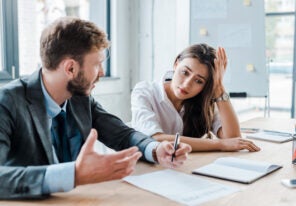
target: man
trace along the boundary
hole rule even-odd
[[[51,193],[68,191],[79,185],[95,183],[122,178],[132,173],[136,163],[141,156],[143,160],[158,163],[166,167],[178,167],[186,160],[187,153],[191,151],[191,146],[181,143],[175,153],[172,143],[160,143],[151,138],[128,127],[118,118],[106,112],[90,95],[91,91],[100,77],[104,75],[102,65],[104,58],[104,51],[109,45],[105,33],[90,22],[74,18],[61,18],[46,28],[41,35],[40,50],[43,68],[28,77],[11,82],[0,90],[0,198],[4,199],[13,198],[30,198],[41,197]],[[96,153],[93,149],[96,139],[116,150],[123,150],[113,154],[104,155]],[[174,161],[170,160],[174,154]]]

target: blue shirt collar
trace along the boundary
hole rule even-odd
[[[66,108],[68,100],[67,102],[67,99],[61,108],[51,97],[48,93],[44,85],[42,77],[42,75],[40,72],[40,78],[42,90],[43,94],[45,98],[45,103],[47,114],[49,118],[53,118],[58,115],[61,111],[62,110],[64,110],[66,113]]]

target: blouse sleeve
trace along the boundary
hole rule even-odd
[[[214,115],[214,116],[212,124],[212,132],[215,133],[213,134],[217,136],[217,133],[218,131],[222,126],[221,122],[220,117],[217,106],[215,104]]]
[[[153,89],[153,87],[151,83],[145,82],[139,82],[135,87],[132,92],[131,97],[132,123],[131,121],[132,126],[135,130],[139,131],[147,135],[151,136],[157,133],[163,133],[163,131],[160,124],[159,123],[158,116],[153,109],[153,107],[157,102],[156,95]]]

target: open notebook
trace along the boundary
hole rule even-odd
[[[231,157],[225,157],[223,158],[218,158],[212,163],[192,171],[193,174],[196,174],[224,179],[247,184],[251,183],[260,178],[276,170],[281,168],[283,166],[270,164],[269,163],[243,159]]]

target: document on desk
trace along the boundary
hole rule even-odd
[[[195,205],[221,197],[239,191],[239,189],[225,185],[220,184],[213,182],[194,176],[168,169],[159,171],[136,176],[129,176],[123,179],[127,182],[138,187],[151,192],[167,198],[186,205]]]
[[[207,176],[214,177],[227,180],[244,183],[249,184],[260,178],[283,167],[280,165],[273,164],[251,160],[244,159],[231,157],[225,157],[223,158],[218,158],[212,163],[196,169],[192,171],[193,174],[197,174]]]
[[[263,131],[262,132],[258,132],[252,133],[247,134],[246,137],[251,139],[255,139],[267,141],[279,143],[287,142],[292,140],[292,134],[288,133],[279,132]]]

